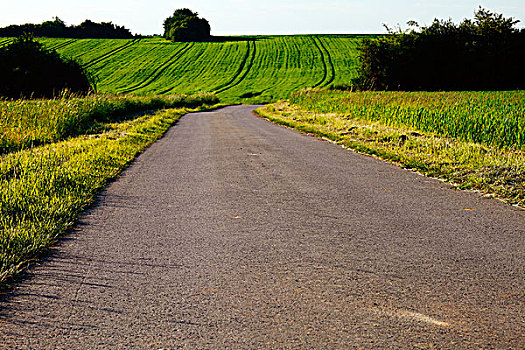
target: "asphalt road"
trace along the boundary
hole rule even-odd
[[[525,212],[477,194],[453,190],[448,184],[424,177],[370,157],[359,155],[330,143],[272,124],[253,115],[248,105],[186,116],[162,139],[151,147],[101,195],[99,202],[82,219],[76,230],[67,236],[50,257],[31,270],[28,277],[0,301],[0,348],[13,349],[278,349],[426,349],[521,349],[525,347]]]

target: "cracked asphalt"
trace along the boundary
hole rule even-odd
[[[185,116],[101,194],[95,206],[84,215],[74,231],[67,235],[48,257],[29,270],[25,278],[0,298],[0,348],[7,349],[519,349],[525,348],[525,212],[477,194],[452,189],[449,185],[399,168],[391,164],[341,148],[337,145],[272,124],[251,114],[254,106],[238,106]]]

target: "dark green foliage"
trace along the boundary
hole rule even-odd
[[[94,89],[94,84],[88,73],[75,60],[62,58],[56,51],[46,49],[31,37],[26,35],[17,39],[11,44],[0,49],[0,96],[14,98],[27,97],[54,97],[66,89],[73,93],[86,93]]]
[[[111,22],[105,22],[97,23],[87,19],[79,25],[70,27],[71,35],[67,37],[78,38],[106,38],[123,39],[132,38],[133,36],[129,29],[125,28],[126,27],[116,25]]]
[[[4,28],[0,28],[0,36],[9,37],[18,37],[25,33],[29,33],[36,37],[84,38],[134,38],[129,29],[114,24],[110,22],[105,22],[97,23],[87,20],[76,26],[68,26],[56,16],[53,21],[46,21],[41,24],[34,24],[12,25]]]
[[[164,22],[164,37],[169,40],[174,41],[206,41],[210,39],[210,26],[207,20],[198,17],[198,13],[192,11],[186,8],[176,10],[172,16],[167,18]]]
[[[357,85],[364,89],[385,90],[472,90],[523,89],[525,84],[525,31],[513,28],[518,21],[480,8],[475,14],[474,20],[465,20],[458,25],[449,20],[445,21],[435,20],[429,27],[420,27],[414,22],[408,22],[419,29],[408,32],[394,32],[390,30],[390,34],[375,40],[364,40],[360,48],[360,64]]]

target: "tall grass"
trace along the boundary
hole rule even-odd
[[[120,119],[131,114],[155,109],[188,106],[196,106],[204,104],[214,104],[218,102],[217,97],[211,94],[202,94],[198,95],[135,96],[119,95],[93,95],[87,98],[66,97],[52,100],[6,100],[0,101],[0,155],[29,147],[55,142],[90,131],[99,123]]]
[[[525,145],[525,91],[481,92],[348,92],[334,91],[304,90],[295,94],[291,97],[290,102],[304,110],[321,113],[332,113],[343,114],[350,118],[369,121],[377,121],[384,125],[398,127],[408,127],[435,134],[507,149],[523,149]]]

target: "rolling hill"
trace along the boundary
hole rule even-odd
[[[346,83],[355,76],[356,58],[357,54],[356,49],[360,36],[354,35],[298,35],[284,36],[222,37],[220,41],[210,42],[173,43],[160,38],[124,39],[73,39],[39,38],[47,47],[57,50],[60,54],[78,59],[97,76],[99,92],[147,94],[191,93],[203,91],[214,91],[224,102],[266,102],[278,99],[287,98],[290,92],[306,87],[319,87]],[[8,43],[7,39],[0,38],[0,45]]]

